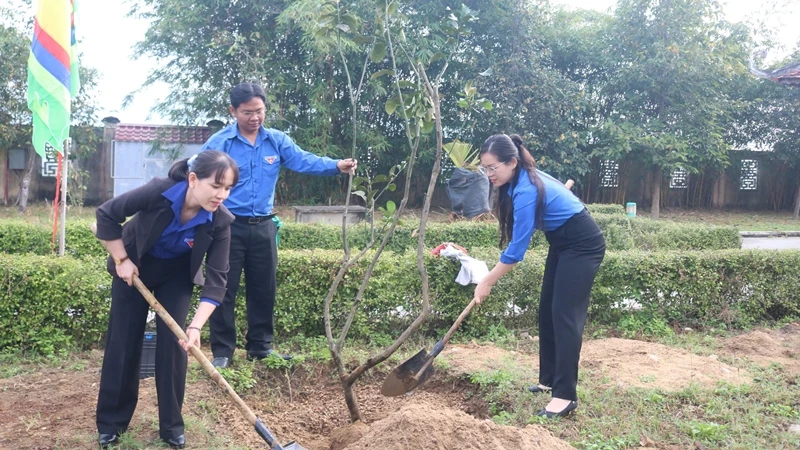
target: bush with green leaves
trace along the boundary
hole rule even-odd
[[[800,316],[800,252],[792,251],[725,250],[721,251],[609,252],[600,268],[592,292],[589,319],[597,325],[620,326],[630,333],[657,336],[669,335],[668,324],[721,324],[733,328],[750,326],[754,322]],[[111,278],[105,270],[102,259],[0,254],[0,350],[10,348],[49,353],[70,345],[85,347],[100,344],[107,326]],[[277,335],[323,335],[322,302],[339,265],[341,251],[318,250],[280,250],[275,326]],[[350,332],[354,337],[368,339],[374,336],[395,336],[420,309],[420,286],[414,252],[386,253],[378,263]],[[480,337],[501,326],[510,329],[535,329],[545,254],[544,248],[528,252],[526,258],[494,287],[491,296],[467,318],[458,332]],[[462,286],[454,282],[461,265],[453,261],[429,256],[424,260],[429,274],[433,310],[422,332],[438,336],[453,322],[473,296],[474,285]],[[367,264],[366,260],[348,272],[333,304],[332,321],[344,321]],[[498,249],[475,248],[469,253],[492,266],[500,258]],[[242,337],[246,329],[244,289],[239,289],[237,323]]]
[[[0,254],[0,349],[12,348],[46,354],[75,345],[84,347],[99,344],[107,328],[111,278],[104,268],[104,262],[99,258],[77,260],[70,257],[28,256]]]
[[[608,249],[613,251],[640,249],[647,250],[708,250],[740,248],[740,237],[736,227],[723,227],[656,221],[645,218],[629,218],[622,213],[621,205],[589,205],[595,219],[605,236]],[[498,224],[494,221],[486,222],[461,221],[452,223],[431,223],[427,225],[425,246],[433,248],[443,242],[454,242],[468,249],[480,247],[497,247],[499,240]],[[51,230],[45,225],[30,225],[18,220],[8,220],[0,224],[0,253],[32,253],[42,255],[51,254]],[[341,226],[318,224],[284,223],[280,231],[280,250],[307,249],[341,250]],[[95,256],[105,255],[105,251],[88,229],[89,221],[70,221],[66,228],[66,253],[74,257]],[[419,222],[407,220],[397,227],[386,249],[399,253],[416,248]],[[348,241],[352,247],[362,248],[368,243],[370,231],[366,222],[348,227]],[[547,247],[544,233],[538,232],[533,235],[530,248]]]

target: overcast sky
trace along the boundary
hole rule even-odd
[[[155,61],[146,59],[132,60],[132,47],[145,34],[148,24],[144,21],[126,17],[131,0],[79,0],[79,13],[77,33],[83,58],[82,63],[98,70],[100,77],[98,84],[97,97],[100,108],[100,118],[112,115],[127,123],[165,123],[164,119],[149,112],[150,108],[168,92],[168,87],[163,85],[150,88],[136,95],[132,104],[122,110],[122,103],[125,96],[142,85],[150,70],[157,65]],[[800,0],[779,0],[794,3],[793,13],[774,18],[770,23],[784,45],[789,47],[800,40]],[[724,12],[730,21],[741,21],[754,16],[762,16],[769,2],[760,0],[730,0],[724,3]],[[590,8],[607,11],[616,4],[616,0],[551,0],[556,4],[562,4],[576,8]]]

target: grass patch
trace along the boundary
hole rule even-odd
[[[792,220],[792,211],[778,211],[764,210],[752,211],[736,209],[724,210],[698,209],[683,209],[671,208],[661,210],[660,215],[662,219],[678,222],[689,223],[700,223],[705,225],[734,226],[743,231],[800,231],[800,222]],[[642,213],[641,215],[649,217],[649,213]]]
[[[756,449],[800,448],[800,435],[788,432],[789,425],[800,422],[800,385],[778,365],[763,368],[745,363],[755,380],[752,385],[734,385],[722,383],[711,389],[694,384],[676,393],[647,388],[622,388],[614,386],[613,379],[587,369],[580,371],[578,391],[580,407],[570,418],[551,420],[536,417],[536,413],[547,404],[550,396],[529,394],[524,388],[532,375],[507,364],[495,371],[469,375],[470,380],[480,386],[479,395],[490,401],[492,418],[496,423],[523,426],[531,423],[540,424],[581,450],[612,450],[638,447],[644,443],[675,446],[679,448]],[[664,344],[703,354],[712,354],[718,343],[726,334],[695,333],[667,333],[654,339]]]

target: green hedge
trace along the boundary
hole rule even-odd
[[[607,255],[596,280],[590,310],[591,320],[598,324],[615,325],[629,313],[619,305],[636,301],[644,312],[684,324],[725,322],[735,327],[748,325],[755,321],[797,316],[800,312],[800,252],[790,251],[776,252],[728,250],[689,252],[612,252]],[[110,279],[99,258],[84,259],[0,255],[0,348],[23,348],[46,352],[72,344],[88,346],[100,343],[106,326]],[[282,250],[280,254],[276,331],[278,337],[299,334],[313,336],[323,334],[322,303],[339,264],[342,252],[325,250],[295,251]],[[413,252],[401,254],[386,253],[377,266],[352,331],[352,337],[394,337],[420,308],[420,284]],[[490,326],[502,324],[508,327],[535,328],[540,282],[543,270],[544,251],[530,251],[526,259],[494,288],[492,296],[465,322],[462,331],[478,335],[486,333]],[[426,257],[434,311],[423,330],[440,332],[451,324],[471,298],[474,286],[463,287],[453,282],[460,268],[452,261]],[[341,324],[366,265],[365,260],[347,275],[334,303],[334,323]],[[494,249],[475,249],[470,253],[492,265],[500,253]],[[238,295],[237,321],[242,335],[246,323],[242,289]]]
[[[621,215],[625,214],[625,208],[623,205],[615,204],[587,204],[586,206],[591,214],[602,214]]]
[[[5,255],[0,253],[0,350],[9,347],[48,353],[74,344],[85,346],[100,343],[107,326],[111,278],[103,268],[105,262],[100,258],[78,260],[68,257]]]
[[[620,205],[599,205],[589,205],[595,219],[605,235],[608,249],[614,251],[639,249],[648,250],[700,250],[739,249],[741,244],[738,230],[734,227],[721,227],[658,221],[645,218],[628,218]],[[496,247],[499,239],[497,222],[481,222],[461,221],[452,223],[429,223],[426,229],[425,247],[433,248],[443,242],[454,242],[469,249],[480,247]],[[51,230],[45,225],[31,225],[19,220],[7,220],[0,224],[0,253],[30,253],[48,256],[51,252]],[[280,231],[280,249],[285,250],[314,248],[336,250],[341,249],[341,227],[332,225],[285,223]],[[89,220],[69,221],[66,228],[67,237],[66,253],[74,257],[97,256],[105,255],[105,251],[89,230]],[[416,249],[418,222],[405,220],[397,228],[386,249],[399,253]],[[348,240],[353,248],[363,248],[369,240],[369,226],[363,223],[349,227]],[[544,233],[536,232],[532,240],[530,248],[539,248],[547,245]]]

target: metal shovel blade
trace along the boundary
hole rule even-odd
[[[381,392],[384,396],[397,396],[405,394],[413,390],[418,386],[423,383],[435,373],[431,363],[417,379],[413,378],[417,373],[426,363],[429,358],[428,353],[426,349],[422,349],[415,355],[393,370],[387,377],[382,385]]]
[[[261,420],[260,418],[256,418],[255,429],[267,443],[269,445],[271,450],[308,450],[299,444],[294,441],[291,441],[282,447],[278,442],[276,438]]]

